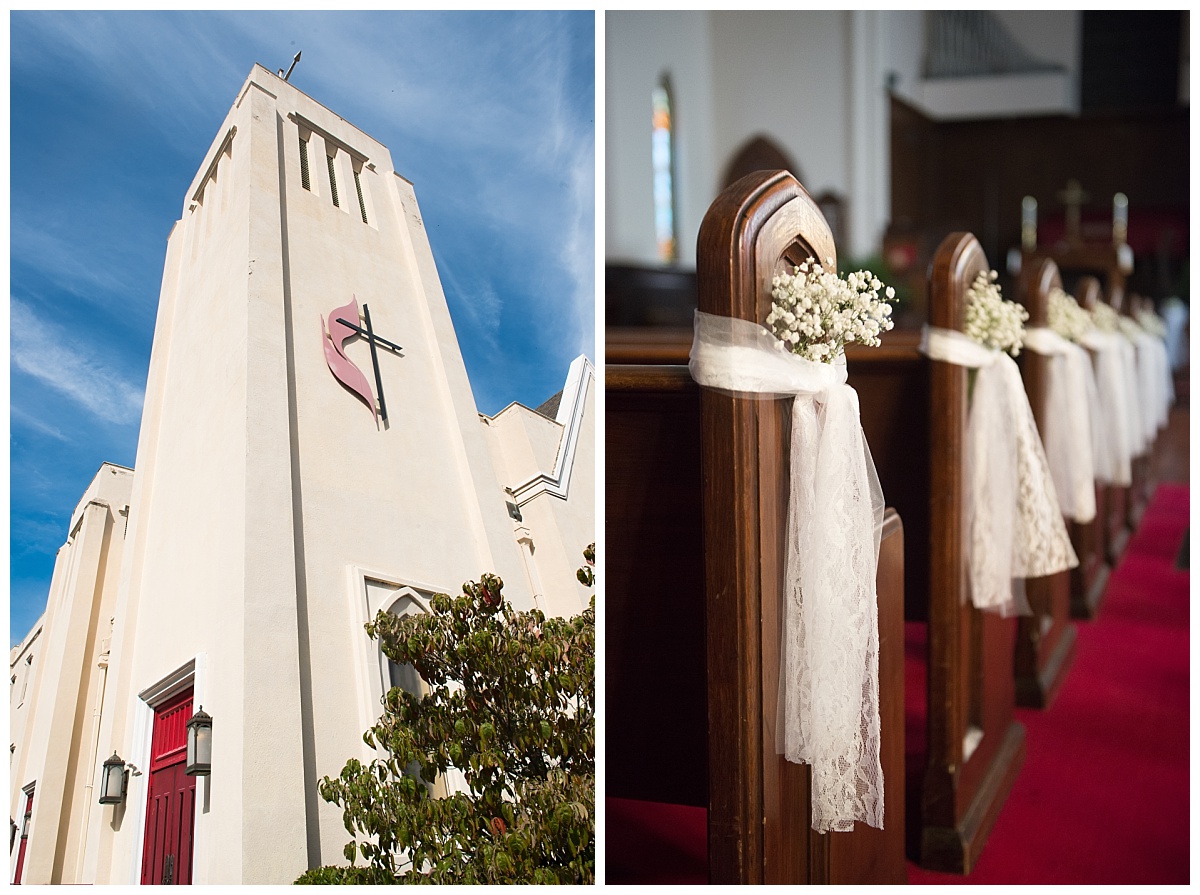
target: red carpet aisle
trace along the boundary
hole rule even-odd
[[[1188,884],[1189,871],[1189,572],[1174,567],[1189,523],[1189,490],[1186,485],[1164,484],[1159,487],[1111,580],[1097,620],[1078,623],[1077,655],[1062,690],[1048,711],[1017,710],[1027,730],[1027,759],[972,874],[966,877],[928,872],[910,862],[909,881],[915,884]],[[923,670],[908,665],[907,693],[923,693]]]

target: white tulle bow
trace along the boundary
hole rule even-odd
[[[1095,476],[1092,440],[1092,417],[1099,411],[1095,408],[1096,394],[1090,358],[1085,350],[1048,328],[1038,327],[1025,330],[1024,349],[1047,357],[1046,395],[1047,409],[1041,429],[1043,444],[1063,516],[1083,524],[1095,519]]]
[[[883,828],[884,794],[879,754],[877,567],[884,499],[861,427],[857,394],[848,384],[844,356],[835,364],[812,362],[778,349],[779,341],[762,327],[747,321],[697,312],[690,366],[692,376],[700,385],[745,397],[767,399],[793,397],[788,544],[776,750],[790,761],[811,765],[811,824],[816,831],[850,831],[856,821]]]
[[[1006,354],[983,347],[960,332],[925,327],[920,350],[932,359],[977,369],[968,415],[965,480],[969,578],[972,602],[977,608],[1009,615],[1028,611],[1021,588],[1014,589],[1014,580],[1045,576],[1079,565],[1070,543],[1045,455],[1016,362]]]

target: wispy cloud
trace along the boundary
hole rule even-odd
[[[129,381],[93,353],[94,346],[74,344],[62,330],[39,319],[31,307],[14,298],[10,303],[10,319],[12,362],[15,368],[37,379],[72,400],[81,407],[103,420],[122,425],[136,424],[140,417],[144,396],[143,389]]]
[[[130,274],[128,265],[112,263],[112,259],[96,258],[91,251],[95,243],[83,243],[50,231],[41,224],[32,225],[18,218],[13,223],[10,233],[11,258],[16,263],[26,264],[35,269],[50,282],[80,298],[96,303],[115,294],[129,295],[138,283]]]
[[[33,414],[13,405],[10,409],[10,421],[14,426],[24,426],[51,438],[66,443],[70,443],[71,439],[58,429]]]
[[[244,77],[222,43],[212,34],[194,26],[196,13],[179,13],[168,16],[137,12],[66,11],[45,13],[13,13],[13,25],[19,25],[21,41],[13,40],[12,57],[14,69],[27,65],[45,68],[47,56],[58,61],[61,71],[74,74],[74,90],[113,97],[159,123],[161,135],[180,149],[192,149],[199,125],[211,118],[214,85],[229,77]]]
[[[489,353],[495,353],[499,351],[498,334],[504,303],[489,278],[485,268],[470,268],[463,265],[445,263],[444,259],[438,258],[439,253],[435,248],[434,252],[448,305],[464,316],[470,333],[469,338],[481,340]],[[459,333],[460,348],[467,349],[461,343],[465,333]]]
[[[596,361],[595,326],[595,313],[597,300],[595,270],[595,159],[591,144],[576,147],[576,158],[569,170],[573,216],[570,220],[563,239],[560,261],[567,273],[573,286],[571,299],[576,319],[578,352]]]
[[[27,552],[44,552],[54,554],[67,538],[67,522],[57,519],[39,515],[26,515],[12,521],[11,546],[14,553],[18,556]],[[71,508],[66,507],[63,512],[70,514]]]

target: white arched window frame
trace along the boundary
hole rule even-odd
[[[365,730],[374,724],[380,715],[382,696],[391,686],[391,662],[383,653],[378,643],[365,633],[363,626],[381,611],[399,610],[401,614],[418,611],[429,612],[429,598],[436,593],[449,593],[451,589],[353,565],[349,571],[354,605],[352,618],[357,622],[359,653],[357,665],[360,671],[359,689],[362,720],[361,729]],[[450,792],[467,791],[466,783],[459,772],[452,770],[446,777],[445,784]],[[379,755],[364,743],[362,760],[369,762]]]

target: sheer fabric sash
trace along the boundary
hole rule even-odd
[[[1086,351],[1048,328],[1028,328],[1025,335],[1024,348],[1047,357],[1046,399],[1047,407],[1041,433],[1048,463],[1063,515],[1080,523],[1086,523],[1095,519],[1095,475],[1092,438],[1092,418],[1098,413],[1095,386],[1090,359]]]
[[[977,370],[969,408],[966,441],[966,513],[969,577],[973,606],[1006,615],[1029,612],[1021,587],[1014,589],[1014,580],[1048,575],[1079,565],[1069,541],[1049,467],[1016,362],[1006,354],[983,347],[960,332],[926,326],[920,348],[929,358]]]
[[[792,413],[787,567],[782,612],[780,685],[778,698],[777,751],[792,762],[809,764],[812,772],[811,821],[815,831],[850,831],[856,821],[883,828],[884,790],[879,755],[877,568],[884,504],[877,476],[860,424],[857,394],[848,384],[844,356],[834,365],[808,361],[775,347],[781,343],[762,327],[747,321],[697,312],[690,368],[696,383],[746,399],[792,399]]]

